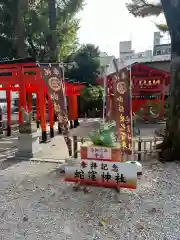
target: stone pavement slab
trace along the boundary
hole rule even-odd
[[[69,157],[67,145],[66,144],[63,136],[59,135],[58,135],[51,139],[51,141],[47,143],[42,143],[41,146],[42,150],[36,154],[35,153],[35,158],[40,159],[49,159],[60,160],[64,160],[68,158]]]

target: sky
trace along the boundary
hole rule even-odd
[[[157,30],[154,23],[157,22],[164,22],[164,17],[162,16],[158,18],[136,18],[131,15],[127,10],[125,4],[126,0],[86,0],[84,10],[79,13],[78,16],[80,19],[80,24],[79,37],[80,43],[92,43],[100,47],[100,50],[114,56],[119,57],[119,42],[131,40],[133,49],[137,52],[140,52],[145,50],[152,49],[153,43],[153,33]]]

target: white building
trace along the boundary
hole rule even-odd
[[[171,49],[170,36],[168,35],[166,35],[166,39],[159,33],[161,32],[155,32],[154,35],[153,53],[154,56],[160,55],[164,56],[162,55],[170,55],[171,53]],[[166,41],[161,41],[164,40]]]
[[[120,61],[133,60],[133,59],[138,61],[137,62],[157,61],[163,61],[164,58],[169,60],[170,59],[171,49],[170,39],[169,35],[165,35],[165,37],[159,32],[155,32],[154,34],[153,45],[153,50],[150,50],[150,49],[143,52],[141,52],[135,53],[135,52],[132,48],[132,42],[130,41],[124,41],[119,43],[119,57]],[[156,56],[159,56],[157,59]]]
[[[112,73],[116,70],[115,69],[113,63],[113,58],[114,60],[115,56],[108,56],[108,54],[104,52],[101,52],[100,55],[100,62],[101,66],[107,67],[106,68],[107,74]]]
[[[132,48],[132,42],[130,41],[124,41],[119,43],[119,59],[123,61],[125,60],[129,60],[141,58],[151,57],[152,55],[152,50],[148,50],[144,52],[140,52],[136,53],[135,52]]]
[[[132,48],[132,42],[130,41],[124,41],[119,43],[119,59],[117,59],[118,64],[121,69],[123,65],[124,66],[130,65],[136,62],[139,63],[144,63],[169,61],[171,58],[171,49],[170,38],[167,34],[166,36],[166,40],[164,36],[162,36],[160,32],[155,32],[154,35],[153,43],[153,47],[152,51],[151,49],[141,52],[136,53]],[[100,62],[102,66],[108,66],[107,69],[107,74],[110,74],[116,71],[115,70],[113,63],[114,56],[108,56],[108,54],[104,52],[100,52]]]

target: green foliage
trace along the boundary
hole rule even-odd
[[[104,91],[102,87],[100,86],[93,86],[89,87],[85,87],[81,93],[80,97],[79,98],[79,111],[81,114],[84,113],[89,114],[89,117],[102,117],[103,107],[103,93]],[[83,115],[84,117],[84,114]]]
[[[100,86],[93,86],[89,87],[85,87],[81,93],[81,94],[79,97],[78,105],[79,109],[80,116],[84,116],[85,114],[89,116],[90,117],[102,117],[103,113],[103,93],[104,91],[102,87]]]
[[[67,75],[66,76],[70,79],[76,79],[76,81],[86,83],[87,85],[96,83],[96,80],[99,75],[100,71],[100,62],[99,57],[100,55],[99,48],[95,46],[92,44],[86,44],[88,45],[83,45],[73,54],[67,59],[67,62],[73,62],[75,63],[73,67],[67,71]]]
[[[50,46],[53,33],[49,26],[49,15],[48,0],[20,0],[2,0],[0,8],[0,58],[16,58],[18,54],[17,53],[17,49],[18,29],[18,17],[22,17],[22,21],[24,32],[25,54],[35,57],[39,60],[48,61],[49,57]],[[56,38],[58,52],[61,59],[72,53],[77,46],[77,32],[79,28],[79,20],[75,16],[78,11],[82,9],[83,5],[83,0],[56,0],[57,4],[56,13],[57,17],[56,21],[57,25],[57,31]],[[20,11],[21,11],[19,16],[18,8],[20,2],[22,2]]]
[[[95,101],[99,99],[101,99],[102,101],[103,95],[103,91],[104,91],[102,87],[100,86],[92,86],[90,87],[85,87],[82,92],[81,95],[81,96],[84,100],[88,102],[91,101]]]
[[[165,24],[156,24],[156,26],[160,31],[164,33],[168,32],[168,26]]]
[[[13,43],[12,39],[15,39],[15,29],[14,22],[16,21],[15,17],[17,8],[16,7],[17,1],[15,0],[13,5],[12,2],[4,0],[5,1],[1,1],[0,12],[0,57],[3,58],[11,56],[9,57],[12,57],[15,53],[16,55],[15,44],[15,40]]]

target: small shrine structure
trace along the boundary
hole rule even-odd
[[[168,86],[169,86],[170,82],[170,76],[168,72],[164,72],[160,70],[150,67],[148,65],[141,63],[136,63],[136,62],[129,65],[124,65],[124,67],[128,70],[131,87],[132,110],[133,114],[134,113],[138,112],[141,108],[145,109],[143,118],[145,119],[143,120],[148,120],[148,113],[149,109],[148,104],[151,103],[152,105],[158,102],[160,103],[160,110],[157,118],[160,120],[164,120],[164,105],[166,97],[166,93],[165,91]],[[113,79],[116,74],[115,72],[113,73],[108,75],[107,78],[107,82],[106,86],[107,88],[107,92],[112,90],[112,85]],[[102,85],[104,84],[104,80],[100,78],[96,82]]]

